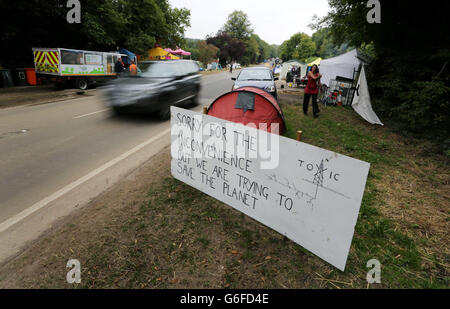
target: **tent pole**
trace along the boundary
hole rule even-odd
[[[353,102],[353,101],[359,78],[359,77],[362,67],[362,65],[364,64],[360,63],[358,69],[358,70],[353,69],[353,82],[354,86],[352,88],[352,93],[351,100],[349,101],[351,105]],[[356,77],[355,75],[356,72]]]

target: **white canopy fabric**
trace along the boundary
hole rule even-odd
[[[307,68],[305,64],[297,61],[287,61],[289,62],[285,62],[282,64],[282,68],[279,77],[280,80],[285,80],[287,75],[287,71],[288,73],[292,68],[294,66],[300,67],[301,69],[300,75],[302,76],[306,74],[306,70]]]
[[[362,67],[358,82],[357,89],[355,92],[352,104],[353,109],[363,118],[367,121],[372,124],[377,124],[383,126],[383,124],[373,110],[371,105],[371,101],[369,92],[365,73],[364,66]]]
[[[361,62],[357,57],[357,51],[355,48],[354,50],[333,58],[326,59],[321,61],[319,69],[321,74],[322,74],[321,83],[330,86],[330,80],[334,79],[339,76],[352,79],[353,77],[354,70],[358,70],[359,66]]]

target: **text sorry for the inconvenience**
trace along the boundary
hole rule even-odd
[[[368,163],[300,142],[260,130],[176,107],[171,107],[171,148],[172,158],[171,167],[172,175],[177,179],[227,204],[284,235],[339,269],[344,270],[354,231],[370,166]]]

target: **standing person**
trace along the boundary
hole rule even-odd
[[[130,75],[134,76],[137,75],[137,67],[134,62],[135,61],[132,61],[129,67],[129,71]]]
[[[122,57],[119,57],[116,62],[114,68],[115,73],[120,73],[124,71],[124,64],[121,58]]]
[[[308,79],[304,94],[303,110],[305,115],[307,115],[310,97],[312,96],[312,101],[314,119],[318,117],[319,110],[317,101],[318,91],[318,84],[320,84],[320,78],[323,76],[319,72],[318,65],[313,65],[307,76]]]
[[[233,63],[230,63],[230,73],[232,73],[233,69]]]

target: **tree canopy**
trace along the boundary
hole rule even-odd
[[[0,39],[3,47],[0,51],[0,61],[3,66],[31,66],[33,62],[31,47],[60,47],[91,50],[110,51],[122,47],[139,54],[144,53],[156,43],[173,47],[184,44],[184,31],[190,24],[190,11],[186,9],[172,8],[167,0],[83,0],[81,8],[81,23],[69,24],[65,18],[69,10],[66,6],[67,0],[16,0],[0,2],[0,9],[3,15],[0,32]]]
[[[246,51],[246,47],[244,42],[238,39],[233,37],[227,33],[219,30],[217,34],[214,37],[208,36],[206,40],[207,44],[212,44],[220,49],[219,54],[220,62],[223,66],[228,62],[235,61],[239,61],[242,57]]]
[[[292,59],[298,59],[304,61],[312,56],[314,56],[316,51],[316,46],[310,36],[304,33],[299,32],[291,36],[289,40],[284,41],[280,47],[280,57],[285,61]]]
[[[323,58],[330,58],[344,53],[352,49],[352,48],[349,44],[345,42],[341,44],[335,44],[332,38],[331,34],[331,30],[328,28],[322,28],[314,33],[311,38],[314,43],[316,47],[315,56]]]
[[[198,60],[204,64],[208,63],[212,60],[217,59],[218,54],[220,49],[212,44],[208,44],[205,40],[199,40],[198,43],[198,51],[199,53],[197,59]]]
[[[250,38],[250,37],[253,32],[249,19],[246,13],[236,10],[229,15],[225,24],[222,30],[227,33],[232,37],[240,40],[245,41]]]

